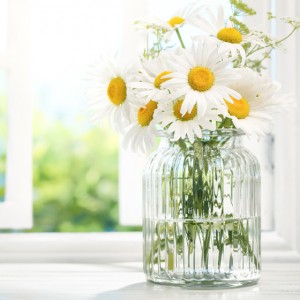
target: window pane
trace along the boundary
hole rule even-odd
[[[130,229],[119,226],[118,217],[118,136],[104,125],[101,129],[91,124],[87,112],[85,90],[88,84],[85,80],[89,65],[97,59],[101,53],[112,53],[121,48],[123,35],[123,0],[102,1],[96,0],[33,0],[32,5],[32,52],[32,60],[35,102],[34,133],[34,231],[51,231],[58,232],[115,230]]]

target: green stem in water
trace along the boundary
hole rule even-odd
[[[208,269],[209,261],[209,256],[210,244],[211,232],[212,226],[210,223],[208,227],[206,230],[205,238],[204,239],[203,250],[204,262],[206,269]]]
[[[219,271],[221,267],[222,257],[224,249],[224,243],[222,242],[224,233],[224,231],[222,228],[219,233],[218,231],[217,233],[217,237],[220,239],[217,239],[217,243],[218,253],[219,251],[218,256],[218,269]]]
[[[241,242],[245,247],[248,252],[249,256],[253,258],[254,263],[256,267],[256,268],[260,269],[260,264],[257,259],[250,244],[249,240],[249,236],[248,232],[244,227],[241,221],[240,220],[241,236]]]
[[[175,30],[178,38],[183,49],[184,48],[185,50],[185,45],[184,44],[180,33],[178,28],[175,29]]]

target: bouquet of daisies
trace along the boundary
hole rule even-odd
[[[149,37],[153,42],[153,46],[143,52],[137,61],[121,67],[115,59],[101,59],[93,69],[93,85],[90,90],[92,98],[91,105],[95,111],[94,120],[98,122],[108,118],[112,126],[122,134],[124,146],[143,153],[151,151],[155,146],[157,137],[163,132],[170,134],[175,141],[187,138],[192,144],[196,138],[201,138],[203,130],[215,131],[225,128],[236,128],[242,130],[247,134],[264,134],[270,132],[274,114],[293,105],[293,97],[279,95],[280,85],[264,73],[264,60],[269,59],[272,50],[278,47],[295,31],[300,27],[300,21],[282,17],[281,20],[291,26],[291,32],[280,39],[275,39],[261,31],[249,28],[239,17],[255,15],[255,11],[240,0],[229,0],[232,10],[231,15],[225,16],[223,7],[219,6],[216,12],[209,4],[202,4],[198,1],[189,4],[182,10],[171,15],[168,21],[156,19],[135,22],[138,29],[147,31]],[[184,37],[182,33],[183,29],[189,26],[194,26],[193,32],[199,32],[192,36]],[[272,19],[277,18],[270,13],[267,18]]]

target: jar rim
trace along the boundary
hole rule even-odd
[[[245,134],[245,132],[240,129],[232,128],[224,128],[222,129],[217,129],[213,131],[207,130],[202,130],[202,138],[217,137],[224,136],[222,137],[235,136],[244,136]],[[174,135],[170,133],[165,130],[161,129],[160,128],[157,132],[158,137],[167,138],[172,138],[173,136]]]
[[[232,128],[224,128],[222,129],[218,129],[213,131],[207,130],[203,130],[202,133],[203,136],[236,136],[240,136],[245,135],[245,132],[240,129]]]

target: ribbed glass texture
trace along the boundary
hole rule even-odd
[[[144,246],[144,271],[148,280],[160,283],[204,287],[232,287],[256,283],[260,275],[260,222],[260,170],[258,161],[243,145],[243,133],[236,130],[224,130],[217,132],[204,132],[202,139],[198,139],[192,144],[187,140],[174,141],[169,137],[163,137],[159,147],[148,159],[144,168],[143,181],[143,224]]]

